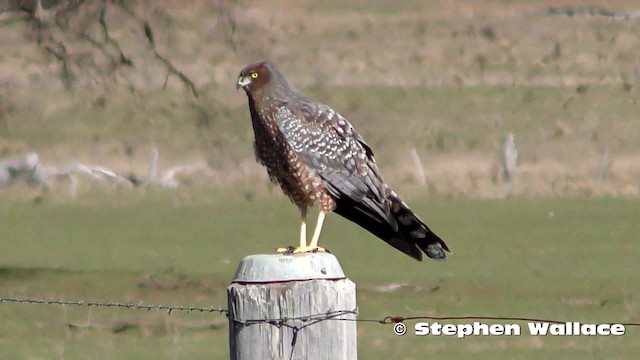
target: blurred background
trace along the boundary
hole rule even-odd
[[[322,236],[359,287],[361,313],[368,316],[479,313],[486,315],[534,315],[598,321],[639,319],[637,245],[640,180],[640,4],[634,0],[492,1],[293,1],[3,0],[0,7],[0,296],[61,297],[225,305],[225,288],[241,256],[268,251],[296,240],[298,214],[253,158],[253,134],[244,93],[235,90],[238,73],[247,64],[269,58],[292,83],[314,99],[330,105],[348,119],[373,148],[386,181],[453,247],[454,255],[448,264],[417,264],[355,226],[332,216]],[[226,324],[195,330],[186,325],[204,318],[161,314],[141,316],[119,312],[37,308],[0,303],[0,358],[226,358]],[[390,327],[359,327],[362,358],[423,358],[425,352],[457,358],[536,356],[538,350],[566,358],[626,357],[639,349],[638,333],[618,339],[467,339],[463,340],[395,338]],[[133,331],[113,331],[113,323],[126,318]],[[371,269],[372,261],[390,265]]]

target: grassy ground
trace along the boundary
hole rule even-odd
[[[323,243],[338,256],[346,273],[357,283],[360,318],[381,318],[387,315],[458,315],[526,316],[589,322],[624,322],[640,320],[638,298],[640,280],[637,265],[638,200],[610,199],[478,200],[408,197],[409,201],[449,243],[455,253],[447,263],[415,262],[345,221],[331,216],[323,235]],[[74,204],[47,202],[36,204],[17,199],[0,204],[0,239],[0,294],[6,296],[109,300],[225,307],[225,289],[242,255],[269,252],[275,247],[295,241],[297,214],[287,201],[276,195],[249,201],[242,193],[228,195],[210,191],[196,200],[184,201],[189,195],[155,191],[137,197],[119,193],[82,198]],[[227,355],[227,331],[221,315],[147,313],[133,310],[92,309],[36,305],[1,304],[0,359],[75,358],[115,359],[204,358],[224,359]],[[629,328],[626,336],[615,338],[535,338],[531,336],[463,339],[395,337],[390,326],[361,323],[358,328],[361,359],[423,359],[424,353],[455,358],[601,358],[624,359],[639,351],[640,329]],[[216,319],[220,328],[212,330],[194,330],[188,325]],[[405,282],[407,286],[394,292],[380,292],[376,286]],[[139,327],[115,333],[110,329],[123,321],[134,323]],[[90,321],[95,329],[68,328],[67,324],[84,325]]]

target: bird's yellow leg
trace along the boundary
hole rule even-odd
[[[302,216],[301,223],[299,244],[300,249],[301,248],[306,246],[306,214],[307,210],[305,206],[301,211],[301,218]]]
[[[313,236],[310,245],[309,243],[309,248],[313,251],[325,252],[326,250],[324,248],[318,247],[318,243],[323,224],[325,217],[325,212],[321,211],[320,212],[317,221]]]
[[[318,219],[312,240],[308,246],[306,243],[306,209],[301,209],[302,215],[302,220],[300,238],[300,242],[299,247],[295,248],[291,247],[285,248],[279,248],[277,251],[281,253],[289,254],[293,253],[322,252],[326,252],[326,249],[317,246],[318,241],[325,216],[325,213],[321,211],[318,217]]]
[[[307,208],[305,207],[300,208],[301,214],[301,225],[300,230],[299,247],[294,249],[292,246],[284,248],[277,248],[277,252],[281,253],[304,252],[302,251],[297,251],[298,249],[302,249],[306,248],[306,222]]]

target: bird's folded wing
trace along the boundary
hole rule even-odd
[[[328,189],[337,199],[346,196],[355,201],[364,203],[380,216],[390,222],[395,222],[390,215],[387,188],[383,181],[370,148],[363,139],[341,115],[329,107],[319,103],[305,103],[294,108],[285,105],[277,111],[278,122],[281,132],[298,157],[327,183]]]

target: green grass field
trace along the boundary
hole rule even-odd
[[[415,262],[355,226],[335,216],[329,218],[321,242],[338,257],[347,275],[357,284],[360,318],[381,318],[385,316],[455,316],[472,315],[533,317],[586,322],[636,322],[640,321],[638,262],[640,225],[636,220],[640,201],[620,199],[541,199],[473,200],[412,196],[408,193],[407,200],[447,240],[454,253],[446,263]],[[243,194],[201,190],[204,195],[167,191],[140,193],[114,193],[85,196],[72,204],[47,200],[38,204],[15,197],[0,204],[0,296],[102,300],[226,307],[225,289],[243,255],[271,252],[275,247],[296,242],[298,216],[294,207],[279,195],[269,195],[248,201]],[[121,309],[95,309],[38,305],[0,304],[0,359],[223,359],[228,356],[226,320],[222,315],[147,312]],[[483,359],[504,358],[627,359],[640,352],[640,328],[629,328],[623,337],[470,337],[463,339],[436,337],[394,336],[391,327],[362,322],[358,327],[360,359],[420,359],[426,357]],[[215,320],[221,327],[211,330],[194,330],[184,324]],[[404,282],[407,286],[393,292],[380,292],[376,286]],[[138,327],[118,332],[111,329],[121,321],[136,323]],[[67,326],[93,323],[92,330]]]

